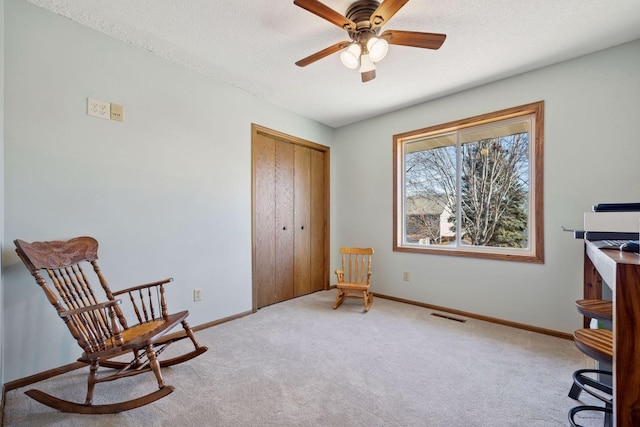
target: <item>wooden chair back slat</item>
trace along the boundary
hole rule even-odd
[[[149,319],[145,302],[145,299],[142,292],[142,289],[140,289],[139,291],[138,289],[139,299],[141,305],[143,316],[142,321],[146,321],[149,320]]]
[[[370,271],[371,271],[371,263],[373,252],[372,248],[341,248],[340,251],[342,255],[342,271],[344,275],[343,281],[353,283],[367,283]]]
[[[141,322],[142,318],[139,308],[133,293],[131,292],[128,293],[128,294],[135,314],[139,322]]]
[[[114,295],[111,290],[107,281],[103,275],[99,266],[97,263],[97,254],[95,259],[91,260],[90,262],[93,268],[94,273],[96,274],[98,278],[102,288],[106,295],[108,300],[115,300]],[[118,320],[124,329],[127,329],[128,327],[126,319],[122,311],[119,306],[115,306],[114,309],[118,318]]]
[[[68,324],[72,324],[78,332],[78,336],[77,341],[87,354],[103,351],[107,350],[115,345],[120,345],[123,341],[120,329],[117,322],[117,318],[113,307],[117,305],[119,301],[110,301],[110,302],[99,304],[90,308],[81,308],[63,313],[62,316]]]
[[[85,274],[80,263],[70,266],[56,269],[52,268],[45,269],[53,285],[62,301],[66,306],[67,310],[72,310],[90,306],[98,303],[92,287]],[[100,335],[110,335],[107,316],[105,312],[99,311],[98,313],[94,313],[95,321],[88,321],[85,317],[81,316],[77,319],[76,326],[81,336],[85,338],[93,333],[85,329],[89,327],[97,328],[101,331],[94,331]],[[81,344],[83,348],[86,346]]]
[[[80,334],[80,338],[79,343],[88,354],[106,349],[106,341],[109,336],[108,331],[104,331],[100,324],[100,320],[104,314],[101,310],[100,313],[90,312],[79,313],[70,317],[70,321],[75,322]]]
[[[151,319],[154,319],[155,317],[155,306],[151,303],[153,300],[152,295],[151,288],[147,288],[148,294],[148,299],[150,302],[150,309]]]
[[[46,269],[48,275],[64,303],[67,305],[68,309],[73,309],[98,303],[86,275],[84,273],[80,264],[77,264],[72,266],[59,269]]]
[[[168,315],[165,294],[164,285],[173,279],[167,279],[162,281],[122,290],[112,294],[112,298],[119,297],[128,298],[134,313],[139,323],[143,323],[162,318],[166,319]]]
[[[152,321],[162,316],[166,319],[166,305],[165,307],[164,316],[162,311],[161,294],[164,290],[163,285],[158,285],[160,286],[146,288],[146,295],[143,288],[137,288],[119,292],[114,295],[122,295],[127,294],[135,315],[139,323],[143,323]]]
[[[63,318],[73,336],[81,347],[88,353],[104,350],[121,328],[126,330],[126,324],[115,325],[111,320],[109,312],[113,312],[113,319],[117,318],[124,322],[124,317],[119,307],[115,303],[99,310],[81,311],[72,315],[62,315],[98,304],[98,299],[82,265],[86,265],[95,272],[104,291],[110,295],[108,284],[99,272],[97,264],[97,241],[89,237],[79,237],[66,242],[37,242],[29,243],[17,240],[16,244],[18,254],[44,291],[49,301]],[[45,270],[49,281],[39,272]]]

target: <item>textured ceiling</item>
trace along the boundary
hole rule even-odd
[[[439,51],[392,45],[386,58],[378,64],[377,79],[361,84],[359,72],[342,66],[338,52],[303,68],[293,65],[296,61],[343,40],[349,40],[345,31],[293,4],[293,0],[212,1],[208,0],[29,0],[30,2],[221,81],[242,89],[260,98],[333,127],[337,127],[544,66],[562,61],[640,38],[640,0],[410,0],[382,29],[445,33],[448,37]],[[343,14],[352,1],[324,0],[324,4]]]

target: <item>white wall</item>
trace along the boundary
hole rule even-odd
[[[5,382],[73,362],[80,352],[42,292],[14,253],[13,239],[36,240],[66,239],[80,235],[92,235],[100,241],[100,264],[113,290],[170,276],[176,279],[167,289],[171,311],[189,309],[191,326],[251,310],[251,122],[321,144],[332,145],[333,129],[277,107],[230,86],[215,82],[194,72],[20,0],[6,0],[5,101],[6,245],[3,252],[5,281],[5,342]],[[124,105],[124,123],[86,116],[86,97]],[[203,302],[192,303],[193,288],[202,288]]]
[[[343,245],[371,245],[376,249],[373,287],[376,292],[568,332],[580,326],[580,318],[573,309],[573,301],[581,296],[582,246],[559,226],[581,226],[582,212],[599,202],[640,200],[637,172],[640,147],[634,126],[640,116],[640,41],[532,72],[346,127],[336,131],[84,27],[21,0],[6,0],[4,68],[5,220],[3,257],[4,329],[4,381],[9,381],[72,362],[79,355],[77,346],[13,252],[12,239],[37,240],[64,239],[79,235],[94,235],[101,243],[101,264],[114,289],[167,276],[177,279],[169,288],[169,299],[172,310],[190,309],[192,326],[251,310],[251,185],[250,126],[252,122],[332,147],[331,204],[332,269],[338,265],[336,248]],[[540,100],[545,100],[545,265],[538,265],[392,252],[392,134]],[[86,116],[86,96],[125,105],[125,123],[102,120]],[[203,302],[192,303],[192,289],[203,288]],[[411,271],[411,282],[402,282],[402,271]]]
[[[372,288],[375,292],[570,333],[581,326],[581,321],[574,308],[574,301],[582,296],[582,244],[560,230],[561,226],[582,227],[582,213],[598,202],[640,201],[640,183],[638,177],[640,146],[637,125],[640,115],[640,40],[631,43],[484,86],[341,128],[337,131],[333,151],[336,159],[334,181],[338,182],[336,198],[335,246],[350,245],[372,246],[376,249]],[[392,138],[395,134],[532,102],[545,100],[544,183],[544,230],[546,262],[542,265],[396,252],[392,252]],[[402,271],[411,272],[411,282],[402,281]]]

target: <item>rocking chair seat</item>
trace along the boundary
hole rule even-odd
[[[112,357],[134,349],[140,348],[154,342],[160,337],[166,333],[186,319],[189,313],[188,311],[183,311],[177,313],[168,315],[166,319],[161,318],[135,325],[123,331],[121,335],[124,342],[122,345],[117,345],[114,338],[109,339],[108,348],[104,351],[92,353],[89,358],[85,352],[80,359],[88,360],[110,356]]]
[[[365,284],[359,283],[348,282],[338,283],[337,288],[341,289],[345,289],[357,291],[365,291],[369,289],[369,286]]]

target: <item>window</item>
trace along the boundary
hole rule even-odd
[[[402,251],[540,263],[544,262],[543,239],[543,117],[544,101],[530,104],[405,133],[394,136],[394,251]]]

